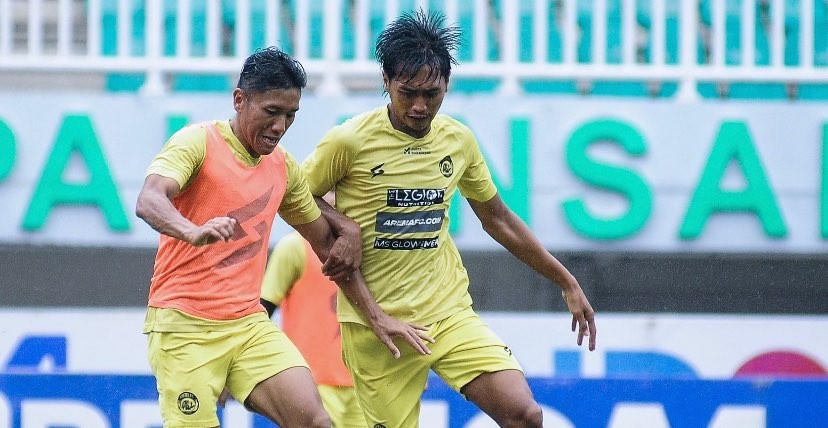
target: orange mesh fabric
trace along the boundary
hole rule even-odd
[[[207,146],[205,158],[197,176],[185,190],[173,199],[173,205],[188,219],[199,226],[214,217],[227,216],[235,218],[238,222],[232,240],[198,247],[165,235],[161,237],[149,294],[149,306],[178,309],[193,316],[216,320],[237,319],[264,309],[259,302],[261,280],[265,266],[269,239],[273,221],[285,192],[287,181],[284,153],[280,149],[262,158],[257,166],[245,166],[233,153],[219,130],[213,124],[202,124],[207,131]]]

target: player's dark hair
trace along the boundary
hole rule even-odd
[[[378,37],[375,48],[376,57],[386,75],[390,80],[398,77],[412,78],[424,67],[429,67],[430,71],[429,77],[440,77],[449,78],[452,65],[458,63],[452,52],[456,50],[460,42],[461,32],[458,26],[443,27],[445,16],[439,12],[426,13],[421,9],[414,14],[406,12],[387,26]]]
[[[236,86],[244,92],[256,93],[276,89],[303,89],[307,83],[306,73],[301,63],[282,51],[275,47],[270,47],[263,49],[259,49],[248,57],[244,63]]]

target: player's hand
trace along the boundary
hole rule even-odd
[[[427,335],[427,328],[413,323],[406,323],[386,315],[378,320],[372,327],[379,340],[385,344],[391,352],[395,359],[400,357],[401,353],[398,347],[394,344],[393,339],[399,337],[403,339],[411,345],[419,354],[424,355],[432,354],[426,343],[435,343],[434,339]]]
[[[362,255],[361,246],[361,238],[357,232],[355,238],[352,234],[347,234],[337,237],[330,250],[328,257],[322,266],[322,273],[334,281],[344,280],[348,280],[353,272],[360,267]]]
[[[597,332],[594,316],[594,311],[583,292],[580,285],[571,289],[562,291],[563,298],[572,316],[571,330],[574,331],[578,330],[577,345],[582,345],[585,336],[589,336],[588,347],[591,352],[595,349]]]
[[[237,223],[236,219],[229,217],[216,217],[209,220],[201,226],[196,227],[185,233],[184,240],[189,243],[198,247],[211,244],[220,241],[228,241],[232,239]]]
[[[234,399],[233,398],[230,392],[227,388],[224,388],[224,389],[220,395],[217,403],[220,407],[224,408],[228,400]]]

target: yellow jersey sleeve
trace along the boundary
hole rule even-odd
[[[285,222],[291,225],[297,225],[309,223],[315,220],[321,216],[321,212],[313,198],[308,186],[308,181],[303,170],[299,166],[298,162],[291,154],[280,147],[277,148],[284,151],[288,182],[286,191],[279,209],[279,214]]]
[[[305,246],[302,237],[297,233],[290,233],[279,240],[270,255],[265,272],[262,285],[262,298],[276,305],[280,304],[290,291],[293,286],[303,275],[306,262]]]
[[[470,129],[457,121],[457,126],[462,130],[467,166],[464,173],[460,178],[458,182],[458,188],[462,195],[466,198],[481,202],[486,202],[496,195],[497,189],[493,182],[490,171],[481,152],[476,139]]]
[[[179,184],[180,189],[184,190],[191,179],[197,172],[203,163],[206,152],[206,131],[202,126],[190,125],[183,128],[171,136],[162,149],[153,160],[147,170],[146,176],[154,174],[173,179]]]
[[[315,149],[305,160],[302,164],[302,168],[307,175],[309,186],[312,194],[316,196],[322,196],[334,189],[336,185],[348,172],[355,159],[359,149],[359,143],[349,128],[350,120],[342,124],[334,127],[325,134]]]

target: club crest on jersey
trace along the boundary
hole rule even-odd
[[[439,169],[441,173],[444,177],[450,177],[453,173],[453,164],[452,160],[450,156],[445,156],[439,163]]]

